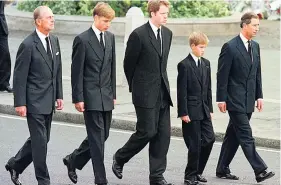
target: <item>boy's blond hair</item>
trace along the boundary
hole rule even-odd
[[[189,41],[190,47],[193,43],[196,46],[200,44],[208,45],[207,44],[209,43],[209,39],[208,38],[204,33],[200,32],[194,32],[190,34],[189,39]]]
[[[96,14],[98,16],[107,18],[111,20],[115,17],[115,12],[108,3],[100,2],[98,2],[94,8],[93,11],[93,18]]]

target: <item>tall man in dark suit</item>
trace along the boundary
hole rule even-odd
[[[239,146],[240,145],[246,157],[253,169],[256,177],[256,181],[260,182],[272,177],[275,173],[267,171],[267,166],[257,152],[255,146],[255,142],[252,133],[251,127],[249,123],[253,110],[254,112],[255,101],[257,101],[257,106],[258,111],[262,111],[263,107],[263,100],[261,72],[260,49],[259,44],[251,39],[259,32],[259,17],[255,14],[250,12],[244,14],[241,18],[241,24],[240,22],[241,31],[239,35],[223,45],[219,58],[217,76],[217,100],[220,111],[225,113],[227,109],[230,119],[223,143],[216,171],[216,177],[237,180],[238,180],[238,177],[230,173],[229,166]]]
[[[78,149],[74,150],[74,152],[63,159],[64,163],[68,169],[68,175],[72,182],[77,183],[77,177],[75,169],[82,169],[89,159],[91,158],[95,177],[95,184],[101,185],[105,185],[108,183],[105,170],[104,161],[104,144],[109,135],[109,131],[112,118],[112,112],[116,98],[116,77],[115,44],[115,38],[113,34],[107,31],[110,26],[112,20],[115,16],[115,11],[106,3],[98,2],[93,11],[94,24],[89,29],[75,37],[73,44],[72,62],[71,71],[72,99],[76,109],[84,114],[85,123],[88,137],[84,140]]]
[[[200,182],[207,182],[207,179],[202,176],[204,170],[213,146],[215,139],[211,118],[212,119],[213,110],[212,101],[211,78],[211,74],[210,61],[202,57],[205,49],[208,43],[208,39],[206,35],[200,32],[193,32],[189,37],[189,42],[192,52],[182,61],[178,65],[177,89],[178,109],[178,117],[180,117],[182,121],[182,131],[184,140],[188,149],[188,162],[185,170],[184,183],[186,185],[196,185]]]
[[[36,27],[36,30],[23,41],[19,47],[17,54],[14,72],[14,104],[16,112],[21,116],[26,116],[29,130],[30,136],[22,147],[15,156],[10,159],[6,165],[6,169],[10,172],[12,181],[16,185],[20,185],[18,177],[32,161],[34,165],[36,178],[38,182],[38,185],[50,185],[50,179],[46,162],[47,152],[47,144],[50,138],[50,131],[53,112],[55,109],[55,101],[57,104],[57,109],[60,110],[63,108],[62,74],[62,69],[60,49],[58,38],[49,32],[54,29],[54,17],[51,9],[45,6],[40,6],[34,10],[34,19]]]
[[[6,21],[6,19],[4,13],[4,6],[10,2],[8,1],[0,1],[0,54],[0,91],[6,91],[11,93],[13,90],[10,86],[10,82],[9,84],[11,73],[11,61],[8,43],[8,27]]]
[[[130,138],[126,144],[116,152],[113,158],[113,162],[112,169],[114,173],[118,178],[122,178],[123,165],[129,161],[132,157],[138,153],[149,143],[150,185],[168,185],[163,175],[166,169],[167,162],[166,157],[168,151],[170,140],[170,107],[172,103],[170,95],[168,78],[166,68],[172,37],[172,33],[167,27],[163,26],[167,21],[169,10],[169,2],[164,0],[151,0],[148,4],[148,10],[150,18],[148,22],[134,30],[129,37],[125,54],[124,63],[124,70],[129,86],[129,91],[132,92],[132,97],[137,116],[136,131]]]

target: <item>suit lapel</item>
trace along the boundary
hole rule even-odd
[[[167,35],[166,32],[165,28],[162,26],[161,32],[162,36],[162,43],[163,41],[162,46],[162,56],[163,60],[161,61],[165,61],[165,56],[166,58],[165,54],[168,54],[167,50],[169,45],[169,40]]]
[[[112,51],[112,44],[109,36],[107,32],[106,31],[104,35],[105,45],[105,52],[104,52],[105,54],[104,59],[102,65],[102,69],[106,66],[108,66],[104,63],[108,62],[108,59],[109,55],[113,54],[111,53]]]
[[[257,50],[258,50],[256,45],[253,41],[252,46],[252,50],[253,54],[252,52],[253,58],[252,66],[250,70],[250,75],[254,70],[252,69],[256,69],[255,68],[258,63],[258,57],[259,55]]]
[[[147,25],[148,33],[149,33],[150,41],[156,51],[161,58],[161,52],[158,47],[157,40],[153,31],[148,21]],[[163,34],[162,35],[163,37]]]
[[[100,59],[101,60],[103,61],[104,56],[104,52],[95,33],[91,27],[88,31],[90,36],[90,38],[89,43],[92,48],[97,55]]]
[[[53,70],[56,71],[57,67],[56,55],[57,51],[57,47],[56,46],[57,44],[54,36],[50,35],[51,47],[52,47],[53,61]]]
[[[52,70],[52,60],[51,62],[44,47],[41,41],[36,32],[36,30],[33,35],[35,44],[36,44],[36,47],[39,52],[40,53],[47,64],[50,70],[51,72]]]
[[[203,58],[201,58],[201,63],[202,77],[202,85],[206,80],[207,68],[205,62]]]
[[[201,77],[198,72],[198,69],[192,56],[189,54],[188,57],[189,60],[193,69],[193,71],[195,75],[201,86],[202,86]]]
[[[240,53],[241,53],[245,60],[245,62],[249,68],[251,67],[252,63],[250,56],[246,49],[244,44],[240,37],[241,36],[237,36],[237,46],[236,46]]]

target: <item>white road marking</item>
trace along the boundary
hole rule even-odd
[[[76,128],[85,128],[85,125],[79,124],[75,124],[60,122],[55,121],[52,123],[53,125],[64,126]],[[262,151],[276,153],[281,153],[280,150],[257,147],[256,149]],[[15,116],[5,115],[0,114],[0,117],[4,118],[20,120],[25,120],[25,118]],[[134,131],[130,131],[115,129],[110,129],[111,132],[126,134],[132,134],[133,132]],[[171,139],[174,140],[179,141],[183,141],[183,139],[181,138],[172,136]],[[221,146],[223,144],[220,142],[215,142],[215,145]]]

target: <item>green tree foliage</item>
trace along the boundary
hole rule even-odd
[[[213,1],[191,0],[177,0],[175,1],[171,1],[170,17],[175,18],[205,17],[219,17],[226,16],[230,15],[229,7],[228,4],[222,1]],[[25,11],[33,11],[37,7],[41,5],[45,5],[50,7],[54,14],[69,15],[92,15],[92,8],[96,5],[97,1],[82,0],[62,1],[44,1],[41,0],[37,1],[19,1],[18,9]],[[106,1],[115,11],[117,17],[124,17],[129,8],[135,6],[140,7],[147,17],[147,1],[137,0],[123,0],[121,1]]]

